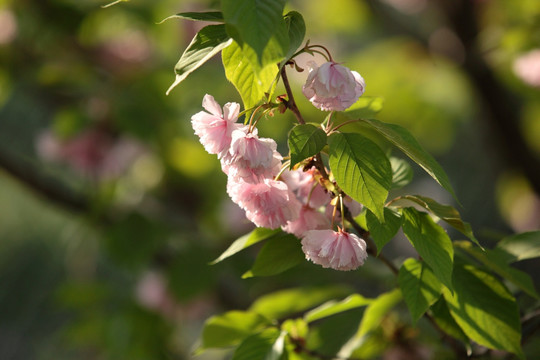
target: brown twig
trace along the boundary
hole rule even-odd
[[[287,108],[291,110],[295,116],[299,124],[305,124],[305,121],[302,116],[296,104],[290,85],[286,72],[286,65],[282,67],[281,71],[281,75],[286,91],[288,98],[287,100],[283,100]]]

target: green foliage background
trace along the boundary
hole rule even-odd
[[[173,19],[156,24],[173,13],[219,8],[217,1],[166,0],[153,3],[134,0],[103,9],[96,0],[1,0],[0,7],[0,100],[0,299],[0,359],[188,359],[205,319],[220,312],[247,309],[258,296],[287,287],[310,286],[312,303],[298,310],[305,310],[324,301],[360,290],[364,296],[375,297],[394,285],[395,279],[381,264],[370,260],[358,272],[344,273],[325,270],[304,261],[284,274],[262,278],[240,278],[252,267],[258,246],[238,254],[235,258],[208,266],[231,242],[252,228],[226,199],[225,179],[214,156],[208,155],[193,134],[189,117],[200,110],[204,93],[211,93],[219,103],[242,100],[226,80],[219,56],[195,71],[166,97],[165,92],[174,80],[173,67],[201,24]],[[389,5],[391,1],[318,0],[289,2],[286,9],[299,10],[307,21],[307,39],[328,45],[337,60],[364,75],[367,85],[366,97],[382,97],[384,106],[377,118],[409,129],[423,146],[442,163],[461,202],[460,211],[484,246],[491,247],[507,234],[540,228],[540,201],[527,172],[514,157],[513,147],[501,141],[490,118],[491,105],[482,95],[472,73],[462,66],[465,54],[443,20],[442,8],[431,2],[420,13],[406,14]],[[540,43],[540,6],[536,0],[483,2],[475,20],[482,30],[476,40],[482,56],[514,108],[523,143],[537,162],[540,155],[540,92],[524,84],[512,72],[512,60]],[[100,123],[117,136],[129,136],[144,144],[148,152],[117,179],[98,179],[79,174],[66,165],[47,162],[37,153],[36,140],[46,129],[65,139]],[[336,324],[323,325],[307,340],[312,347],[329,354],[341,347],[339,340],[354,332],[363,307],[331,321],[340,322],[343,334],[336,334],[336,344],[325,341]],[[294,119],[288,116],[279,116],[259,122],[260,134],[280,140],[280,151],[286,153],[286,136]],[[419,170],[406,192],[421,193],[448,204],[455,201]],[[320,121],[318,113],[299,93],[306,72],[294,75],[295,92],[304,117]],[[437,359],[452,356],[436,347],[439,338],[427,332],[403,335],[406,341],[443,351]],[[145,278],[157,287],[153,291],[161,296],[159,306],[145,306],[138,293]],[[413,254],[405,237],[384,248],[393,257],[404,258]],[[540,356],[538,342],[530,339],[524,350],[531,359]],[[520,268],[531,273],[539,261],[532,259],[520,263]],[[200,355],[201,359],[223,359],[224,353],[211,351]],[[395,311],[396,325],[408,322],[406,312]],[[370,342],[374,355],[390,344]],[[378,332],[392,332],[391,326],[383,323]],[[420,319],[417,325],[420,329],[429,326]],[[520,298],[522,307],[533,306]],[[337,286],[317,291],[330,283]],[[363,306],[365,299],[352,299]],[[396,298],[388,292],[390,304]],[[275,339],[279,334],[264,334]]]

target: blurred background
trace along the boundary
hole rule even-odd
[[[325,270],[306,262],[282,275],[243,280],[239,278],[251,265],[258,249],[246,251],[213,267],[208,265],[235,239],[251,229],[242,212],[228,199],[225,190],[226,179],[215,157],[206,153],[191,129],[190,116],[200,110],[203,96],[210,92],[220,104],[241,99],[225,78],[219,56],[202,66],[166,97],[165,92],[174,79],[173,66],[202,24],[172,19],[158,25],[161,20],[177,12],[219,9],[219,1],[173,0],[123,2],[105,9],[99,0],[0,0],[0,293],[0,359],[189,359],[205,319],[224,310],[245,308],[258,296],[280,288],[308,285],[339,284],[373,297],[393,284],[392,274],[371,259],[360,271],[345,273]],[[363,75],[367,84],[366,97],[380,97],[384,101],[378,119],[405,126],[444,166],[461,202],[461,206],[417,168],[413,183],[403,192],[425,195],[458,207],[464,219],[471,223],[480,241],[488,247],[506,235],[540,229],[540,2],[536,0],[293,0],[287,7],[301,12],[306,20],[308,40],[327,46],[335,59]],[[285,115],[260,122],[259,134],[279,140],[282,154],[287,151],[284,141],[294,119]],[[324,120],[299,92],[306,72],[291,75],[300,109],[311,122]],[[409,255],[402,239],[390,244],[387,250],[398,261]],[[208,352],[200,359],[222,359],[222,352]],[[539,263],[523,262],[522,269],[531,272]],[[527,346],[528,353],[540,356],[532,341]]]

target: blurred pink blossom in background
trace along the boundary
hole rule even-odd
[[[513,70],[516,75],[525,83],[531,86],[535,87],[540,88],[540,49],[535,49],[516,58],[513,63]]]
[[[144,154],[148,151],[142,144],[133,138],[125,137],[116,138],[107,132],[96,128],[85,130],[73,137],[66,139],[62,139],[49,130],[45,131],[39,135],[36,141],[36,149],[39,156],[46,161],[67,164],[77,172],[84,176],[88,176],[97,177],[101,179],[111,179],[121,176],[138,157]]]

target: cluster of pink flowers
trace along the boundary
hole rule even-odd
[[[227,192],[232,200],[244,210],[247,218],[257,226],[273,229],[280,228],[302,239],[302,248],[308,259],[322,266],[344,271],[356,269],[363,264],[367,256],[365,240],[340,228],[337,232],[332,229],[334,221],[340,221],[340,215],[336,213],[335,204],[331,204],[333,195],[320,184],[321,175],[315,167],[306,169],[286,170],[282,168],[283,157],[277,150],[277,144],[273,139],[259,137],[257,128],[238,123],[240,105],[236,103],[226,103],[222,109],[212,96],[207,94],[204,98],[202,105],[205,110],[192,116],[192,125],[195,133],[208,153],[217,155],[223,171],[228,177]],[[365,83],[359,74],[333,62],[328,62],[319,68],[313,65],[303,91],[310,101],[321,110],[342,111],[357,101],[364,91]],[[360,213],[362,206],[346,196],[344,203],[353,216]]]
[[[205,95],[203,102],[203,108],[208,112],[202,111],[192,116],[192,125],[194,130],[207,152],[217,155],[221,162],[222,169],[228,176],[227,191],[233,201],[246,211],[246,217],[257,226],[276,229],[297,217],[300,208],[300,204],[284,182],[273,179],[281,170],[282,157],[277,150],[277,143],[272,139],[259,137],[256,128],[251,129],[247,126],[237,122],[240,106],[236,103],[226,103],[222,110],[220,106],[211,95]]]

